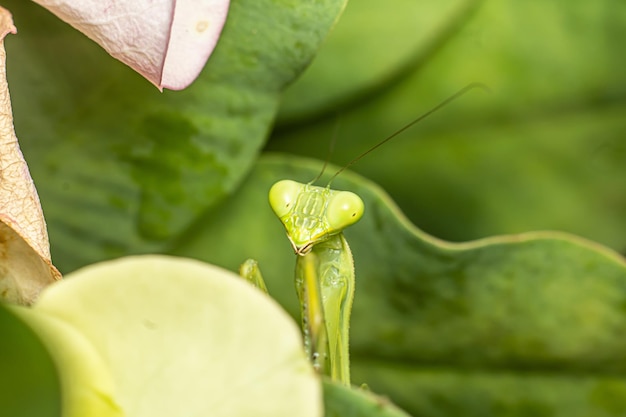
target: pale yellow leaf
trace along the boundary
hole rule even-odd
[[[60,283],[46,289],[31,310],[33,328],[49,346],[60,346],[61,342],[72,343],[74,352],[83,356],[74,363],[63,362],[67,355],[58,349],[50,352],[64,375],[64,388],[79,393],[81,386],[90,393],[99,392],[115,407],[103,407],[102,401],[86,402],[84,396],[74,395],[75,408],[98,407],[114,414],[118,407],[129,417],[209,416],[214,417],[319,417],[323,414],[320,378],[306,358],[299,328],[290,316],[273,300],[233,273],[195,260],[158,255],[147,255],[124,258],[92,265],[71,273]],[[83,336],[57,342],[59,334],[51,325],[62,322]],[[89,373],[93,375],[77,387],[78,376]],[[101,367],[97,363],[106,363],[109,371]],[[93,352],[86,348],[87,343],[93,347]]]

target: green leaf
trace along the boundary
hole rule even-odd
[[[50,229],[53,257],[61,270],[66,271],[91,262],[124,254],[159,250],[189,227],[192,222],[235,189],[255,159],[277,110],[280,92],[308,65],[347,0],[322,0],[316,1],[240,0],[232,2],[229,17],[217,48],[198,80],[186,91],[160,93],[129,68],[111,58],[95,44],[33,3],[13,0],[4,5],[13,13],[20,34],[7,44],[9,81],[13,98],[16,130],[39,193]]]
[[[626,129],[626,58],[620,40],[626,38],[626,3],[620,0],[581,1],[549,0],[539,4],[509,0],[414,2],[410,7],[400,0],[385,2],[352,1],[310,70],[286,93],[286,97],[313,97],[311,106],[286,100],[282,109],[284,125],[279,125],[267,149],[325,159],[330,137],[338,136],[332,160],[341,166],[470,82],[484,82],[493,93],[471,92],[355,164],[354,169],[384,187],[412,221],[433,235],[458,242],[492,235],[547,229],[567,231],[595,240],[626,254],[626,146],[623,133]],[[387,66],[376,61],[381,56]]]
[[[278,123],[291,124],[322,116],[329,112],[336,114],[337,110],[376,95],[412,72],[416,66],[428,61],[437,46],[453,35],[458,27],[470,17],[481,0],[443,0],[435,1],[389,0],[383,3],[373,0],[361,0],[350,3],[337,26],[330,35],[312,64],[298,80],[287,89],[281,103]]]
[[[626,406],[626,396],[613,396],[626,390],[626,363],[624,359],[626,323],[626,261],[607,248],[568,234],[541,232],[499,237],[460,244],[442,242],[415,228],[380,189],[364,179],[346,172],[333,181],[333,188],[354,191],[366,202],[364,218],[345,232],[355,258],[357,284],[351,330],[351,345],[354,383],[367,382],[374,392],[385,394],[415,416],[478,416],[529,415],[530,410],[551,411],[553,416],[608,416]],[[248,256],[258,260],[269,291],[296,316],[298,312],[293,279],[294,255],[278,219],[274,218],[266,199],[271,183],[284,178],[306,181],[316,177],[322,164],[294,157],[264,157],[238,193],[195,230],[176,251],[233,269]]]
[[[93,377],[81,386],[83,391],[100,393],[96,401],[113,392],[112,399],[127,416],[148,416],[199,415],[246,417],[251,415],[283,417],[292,416],[315,417],[321,415],[321,383],[305,355],[299,330],[295,323],[275,302],[234,274],[193,260],[159,256],[138,256],[92,265],[68,275],[67,279],[46,289],[29,314],[37,319],[62,324],[80,334],[90,345],[110,373],[113,386],[101,368],[83,366],[81,347],[74,349],[74,362],[59,362],[59,369],[66,374],[75,371],[94,372]],[[51,327],[40,325],[37,329],[46,341],[64,336],[54,332],[43,333]],[[52,352],[56,360],[67,352],[57,349]],[[77,383],[73,378],[67,378],[65,388]],[[65,338],[60,341],[73,346],[73,341]]]
[[[33,331],[3,304],[0,304],[0,398],[1,415],[14,417],[61,417],[60,390],[57,371],[50,356],[45,347]]]

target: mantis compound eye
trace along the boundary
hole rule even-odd
[[[326,215],[327,220],[332,230],[339,231],[357,222],[362,217],[364,210],[364,204],[361,198],[352,192],[342,191],[333,196],[328,205]]]
[[[269,192],[269,202],[272,209],[279,218],[281,218],[289,213],[292,209],[300,192],[301,192],[303,185],[294,181],[288,180],[281,180],[272,186]]]

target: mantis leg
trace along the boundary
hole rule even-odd
[[[296,264],[296,288],[301,307],[302,326],[304,335],[305,350],[316,370],[346,385],[350,385],[349,352],[349,322],[354,294],[355,280],[352,256],[348,245],[343,235],[339,234],[324,242],[314,246],[311,252],[303,256],[298,256]],[[267,293],[266,287],[257,264],[252,260],[247,260],[240,268],[240,275],[257,287]]]
[[[256,260],[251,259],[247,259],[240,267],[239,272],[240,276],[247,280],[249,282],[256,287],[267,294],[268,292],[267,288],[259,268]]]
[[[355,286],[355,278],[353,262],[351,251],[342,233],[328,240],[315,246],[312,252],[318,256],[319,262],[320,285],[322,294],[326,330],[328,335],[330,366],[330,374],[331,378],[346,385],[350,385],[349,349],[349,325]]]
[[[325,374],[329,374],[328,336],[325,323],[323,303],[318,271],[319,271],[319,261],[317,255],[312,252],[303,256],[298,256],[296,263],[296,289],[301,307],[301,316],[304,339],[305,350],[311,361],[315,369],[319,372]]]
[[[346,385],[350,385],[349,356],[349,322],[354,290],[354,273],[352,257],[345,238],[340,234],[314,247],[310,253],[298,257],[296,269],[296,286],[301,305],[303,326],[307,351],[316,368],[321,372]]]

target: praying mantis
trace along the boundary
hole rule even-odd
[[[332,190],[329,183],[326,187],[314,186],[313,182],[305,184],[290,180],[280,180],[272,186],[269,192],[270,206],[285,228],[289,240],[296,255],[295,282],[300,308],[305,350],[314,368],[319,372],[344,385],[350,386],[349,345],[349,324],[355,289],[355,275],[353,259],[349,246],[342,232],[346,228],[356,223],[364,215],[364,204],[360,197],[349,191]],[[488,90],[483,84],[473,83],[462,89],[357,157],[338,171],[331,180],[366,155],[423,119],[472,89],[478,87]],[[264,281],[255,261],[247,260],[240,269],[240,274],[260,289],[267,292]]]
[[[269,193],[269,204],[286,229],[288,238],[297,256],[295,278],[296,290],[300,304],[305,350],[315,370],[345,385],[350,385],[349,354],[349,323],[355,287],[355,275],[351,251],[342,231],[359,220],[364,212],[364,204],[360,197],[350,191],[339,191],[289,180],[281,180],[272,186]],[[242,266],[239,273],[263,291],[267,291],[261,275],[254,261],[248,260]]]

